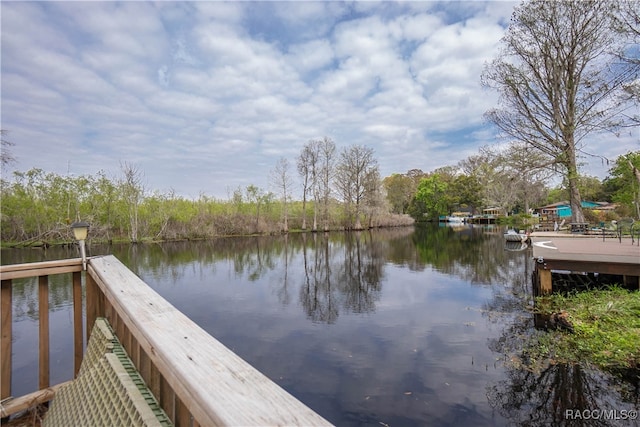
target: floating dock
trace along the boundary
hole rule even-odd
[[[535,233],[530,236],[533,248],[533,256],[536,261],[536,295],[550,294],[553,290],[552,277],[552,270],[617,275],[623,276],[624,284],[628,286],[638,286],[640,271],[640,247],[637,241],[627,237],[620,240],[594,235],[582,235],[551,232],[547,233]]]

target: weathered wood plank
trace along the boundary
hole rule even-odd
[[[104,294],[102,294],[101,302],[103,308],[101,313],[104,313],[104,317],[107,318],[113,329],[117,333],[116,327],[118,321],[117,317],[114,312],[111,304]],[[98,282],[98,286],[100,286],[99,284]]]
[[[610,241],[603,242],[600,238],[586,237],[551,237],[537,236],[535,233],[531,236],[533,244],[533,257],[537,259],[541,258],[545,261],[572,261],[588,263],[600,263],[603,265],[610,263],[615,264],[627,264],[636,271],[640,270],[640,246]]]
[[[98,298],[101,293],[92,275],[86,273],[85,277],[86,287],[85,293],[86,305],[86,324],[87,326],[85,330],[86,337],[86,341],[89,341],[91,331],[98,315]]]
[[[56,267],[65,266],[82,266],[82,258],[72,258],[66,259],[37,262],[16,264],[0,265],[0,274],[7,272],[26,270],[37,270]],[[38,276],[37,272],[34,276]]]
[[[49,381],[50,374],[49,369],[49,307],[48,276],[39,276],[38,281],[39,307],[39,389],[43,389],[48,388],[50,384]]]
[[[143,350],[200,425],[309,425],[330,425],[327,421],[254,368],[210,335],[161,297],[113,256],[90,259],[89,271],[109,302],[118,313],[121,321],[125,322]]]
[[[52,275],[59,274],[70,273],[83,270],[81,266],[62,266],[60,267],[49,268],[34,270],[24,270],[2,273],[0,277],[3,279],[14,279],[25,278],[43,275]]]
[[[126,340],[125,333],[126,328],[124,323],[118,314],[115,311],[115,319],[117,319],[116,326],[114,326],[114,329],[121,342],[125,341]]]
[[[2,408],[3,408],[1,416],[3,417],[7,417],[19,412],[26,410],[35,406],[52,400],[58,390],[67,385],[72,381],[67,381],[23,396],[3,402]]]
[[[150,369],[150,377],[148,383],[147,381],[147,386],[158,400],[160,400],[162,375],[160,373],[157,367],[153,364],[151,364]]]
[[[177,427],[191,427],[192,416],[185,404],[178,398],[175,403],[175,410],[176,414],[175,418],[174,423]]]
[[[76,377],[80,369],[83,357],[83,329],[82,306],[82,272],[75,272],[72,274],[73,298],[73,311],[74,333],[74,378]]]
[[[4,280],[33,277],[82,271],[82,261],[79,257],[78,259],[72,259],[51,261],[31,263],[16,264],[0,266],[0,279]]]
[[[161,406],[164,410],[168,417],[174,422],[175,418],[175,394],[173,390],[169,384],[163,376],[161,379],[161,388],[160,395],[158,399]]]
[[[2,280],[0,287],[0,323],[1,327],[0,336],[0,368],[0,399],[4,399],[11,396],[12,344],[12,280]]]
[[[131,354],[132,346],[131,347],[132,339],[132,335],[128,329],[124,327],[124,339],[122,343],[123,346],[128,354]]]
[[[580,272],[595,272],[603,274],[621,275],[636,276],[640,276],[640,259],[638,264],[608,262],[588,261],[583,261],[556,259],[544,259],[545,269],[550,270],[564,270]]]
[[[148,356],[145,351],[141,350],[139,359],[140,363],[138,369],[139,373],[148,385],[150,378],[151,367],[151,363]]]
[[[538,295],[548,295],[552,293],[552,277],[551,270],[548,270],[540,268],[537,272],[538,274]]]
[[[130,336],[132,336],[131,341],[131,350],[128,354],[130,358],[136,367],[136,368],[139,366],[140,362],[140,347],[137,341],[133,335]]]

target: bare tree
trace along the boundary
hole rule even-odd
[[[0,166],[5,167],[17,161],[10,151],[10,147],[14,146],[14,143],[5,139],[5,137],[8,131],[3,129],[0,132],[1,140],[0,138],[1,143],[0,148]]]
[[[619,52],[619,56],[622,61],[636,67],[640,67],[640,56],[637,49],[640,42],[640,1],[635,0],[616,2],[617,13],[614,15],[617,20],[616,28],[623,40],[628,40],[628,45],[623,45]],[[637,104],[640,103],[640,81],[636,78],[625,87],[625,91],[629,98]],[[636,126],[640,124],[640,117],[637,113],[629,117],[630,121]]]
[[[368,224],[368,228],[374,228],[374,218],[384,212],[388,212],[389,210],[386,201],[385,193],[380,174],[377,168],[366,177],[365,186],[364,211]]]
[[[374,157],[373,149],[360,145],[356,145],[343,149],[340,155],[340,160],[336,168],[335,185],[342,198],[350,218],[352,229],[359,230],[363,229],[360,218],[362,211],[363,203],[366,199],[368,191],[372,191],[374,187],[370,183],[379,181],[379,174],[377,161]]]
[[[298,172],[302,180],[303,197],[302,220],[302,229],[306,231],[306,213],[307,197],[311,192],[314,202],[314,214],[312,230],[317,231],[318,190],[318,171],[319,149],[319,145],[318,141],[310,140],[303,148],[297,160],[297,166]]]
[[[529,213],[530,203],[533,201],[540,201],[544,188],[544,182],[551,177],[551,172],[546,166],[546,157],[536,150],[534,150],[527,144],[520,141],[513,141],[500,156],[499,160],[503,167],[511,171],[512,183],[515,188],[518,202],[522,203],[523,208],[525,213]]]
[[[549,164],[560,168],[568,183],[573,222],[584,222],[578,183],[579,174],[577,158],[581,154],[593,155],[584,150],[586,136],[605,130],[614,132],[624,126],[625,114],[631,104],[618,96],[637,73],[632,65],[620,63],[614,53],[621,42],[613,29],[614,19],[609,10],[613,3],[608,1],[530,0],[515,8],[511,24],[503,39],[503,50],[495,60],[485,68],[482,77],[483,84],[498,90],[501,95],[501,108],[489,111],[486,115],[507,137],[523,142],[546,156]]]
[[[139,223],[138,219],[139,207],[144,197],[143,174],[141,170],[136,166],[127,162],[123,162],[120,166],[124,176],[120,184],[123,197],[127,206],[127,210],[128,214],[130,239],[133,244],[138,242]]]
[[[471,156],[459,162],[458,166],[466,176],[474,177],[477,182],[482,182],[482,193],[478,199],[486,206],[499,207],[507,213],[520,203],[524,206],[524,210],[528,211],[530,201],[538,201],[540,192],[544,190],[542,181],[551,173],[545,168],[546,162],[540,165],[539,155],[523,143],[515,141],[510,144],[504,149],[496,147],[484,146],[480,148],[479,154]]]
[[[617,21],[616,29],[624,38],[629,40],[629,46],[624,46],[620,54],[623,59],[629,62],[639,63],[640,59],[638,56],[636,48],[640,38],[640,2],[637,0],[628,0],[628,1],[615,2],[614,17]],[[630,53],[635,51],[635,54]],[[627,49],[629,47],[632,49]]]
[[[290,166],[288,160],[283,157],[278,160],[274,169],[271,174],[271,178],[272,184],[280,191],[283,209],[283,227],[282,231],[286,233],[289,231],[288,226],[288,201],[290,198],[290,192],[293,185],[293,181],[290,172]]]
[[[318,146],[319,160],[318,179],[317,183],[318,193],[318,197],[322,197],[322,202],[323,212],[322,210],[323,227],[324,231],[329,231],[329,200],[331,193],[331,181],[334,173],[335,153],[336,149],[335,144],[330,138],[325,137],[321,140],[317,141]]]

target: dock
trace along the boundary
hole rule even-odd
[[[85,357],[84,338],[88,341],[98,319],[107,321],[125,352],[137,373],[144,381],[143,390],[151,392],[173,426],[252,426],[283,425],[326,426],[330,423],[210,335],[159,295],[114,256],[91,257],[84,272],[82,259],[75,259],[0,266],[1,348],[0,379],[1,417],[6,420],[11,415],[50,401],[55,405],[57,396],[63,396],[70,385],[84,379],[83,373],[98,368],[87,368],[82,364]],[[11,392],[13,336],[12,331],[12,289],[14,279],[38,277],[39,345],[39,389],[25,396],[13,397]],[[61,384],[50,385],[48,284],[50,275],[66,275],[73,294],[74,378]],[[114,363],[115,355],[109,354],[99,365],[104,367],[107,359]],[[68,405],[72,412],[81,412],[80,405]]]
[[[566,271],[584,273],[593,273],[619,275],[623,277],[623,284],[629,286],[638,286],[640,271],[640,247],[637,239],[625,238],[620,239],[604,238],[599,235],[582,235],[554,232],[536,233],[531,234],[531,239],[533,250],[533,256],[536,262],[536,277],[535,290],[537,295],[543,295],[553,292],[552,271]]]

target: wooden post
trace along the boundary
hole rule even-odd
[[[538,268],[538,285],[539,295],[547,295],[552,293],[552,276],[551,271],[543,268]]]
[[[174,422],[175,418],[175,410],[174,406],[176,397],[174,392],[164,376],[161,376],[161,388],[160,395],[158,398],[161,406],[164,410],[168,417]]]
[[[623,278],[623,282],[624,286],[630,289],[634,287],[637,287],[639,291],[640,289],[640,276],[634,275],[624,275]]]
[[[150,366],[150,378],[147,384],[148,388],[153,394],[155,396],[159,399],[160,398],[161,388],[162,377],[155,364],[151,363]]]
[[[83,335],[82,312],[82,272],[73,272],[73,307],[74,329],[74,378],[78,376],[83,357]]]
[[[94,279],[92,274],[88,274],[85,276],[86,286],[86,326],[85,331],[87,343],[89,340],[93,326],[98,315],[98,301],[99,289],[97,284]],[[91,270],[90,266],[88,270]]]
[[[146,384],[149,384],[151,379],[151,362],[148,355],[145,351],[141,349],[139,356],[140,363],[137,368],[139,373],[142,377]]]
[[[39,300],[39,389],[44,389],[49,387],[49,314],[48,276],[39,276],[38,280]]]
[[[185,404],[180,399],[176,397],[175,406],[175,418],[173,421],[176,427],[181,427],[185,426],[187,427],[191,425],[192,418],[191,414]]]
[[[1,328],[0,351],[1,368],[0,369],[0,399],[4,399],[11,396],[11,383],[12,349],[12,279],[1,280],[0,293],[0,322]]]

